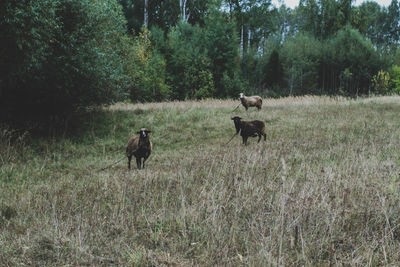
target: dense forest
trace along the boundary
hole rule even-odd
[[[64,115],[83,108],[121,101],[144,102],[168,100],[198,99],[211,97],[222,98],[236,97],[240,91],[249,94],[255,93],[269,97],[310,94],[351,96],[396,93],[400,92],[400,8],[398,0],[393,0],[387,8],[369,0],[356,7],[351,0],[301,0],[299,6],[294,9],[274,6],[270,0],[40,0],[6,0],[0,2],[0,107],[1,121],[32,116]]]

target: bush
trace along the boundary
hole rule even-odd
[[[93,105],[106,104],[124,98],[127,86],[127,80],[122,67],[123,60],[119,44],[126,31],[126,22],[119,4],[114,0],[37,0],[17,1],[1,1],[0,6],[1,13],[0,32],[1,39],[7,41],[2,45],[1,54],[2,58],[0,76],[0,112],[3,120],[9,120],[17,118],[27,120],[40,117],[64,116],[73,111]]]
[[[229,93],[228,95],[234,98],[238,98],[240,93],[242,92],[245,94],[253,94],[255,90],[251,90],[246,82],[240,79],[240,75],[237,73],[234,74],[233,77],[230,77],[227,72],[224,72],[222,78],[220,82],[223,89],[222,90]]]
[[[146,29],[143,30],[138,36],[133,39],[129,37],[125,37],[125,45],[124,47],[125,51],[124,56],[127,60],[125,62],[124,67],[130,81],[130,99],[133,101],[147,102],[148,101],[159,101],[168,99],[170,95],[170,91],[169,87],[166,83],[166,62],[164,58],[157,50],[152,51],[151,46],[151,33]]]
[[[388,72],[381,70],[377,73],[377,74],[373,76],[371,83],[372,83],[372,88],[374,93],[380,94],[384,94],[388,93],[389,89],[389,84],[390,76]]]
[[[230,88],[236,88],[228,85],[225,83],[226,79],[238,80],[237,73],[239,73],[240,68],[239,61],[239,51],[237,45],[239,41],[235,27],[235,24],[225,16],[214,10],[208,16],[205,22],[205,33],[207,52],[207,56],[211,62],[210,67],[216,89],[215,96],[220,97],[227,97],[235,95],[237,93],[236,89],[230,92]]]
[[[352,95],[367,94],[372,86],[371,82],[374,74],[378,73],[379,67],[383,65],[381,61],[378,53],[374,48],[371,42],[362,37],[358,31],[348,26],[340,30],[335,38],[327,48],[326,54],[329,54],[329,59],[325,62],[333,73],[338,73],[340,77],[336,77],[339,83],[339,88],[345,93],[343,94]]]
[[[25,144],[25,140],[29,134],[27,133],[21,134],[3,125],[0,125],[0,164],[5,165],[15,161],[22,157],[24,149]],[[26,153],[26,148],[25,151]]]
[[[400,94],[400,66],[395,65],[391,68],[390,73],[389,87],[391,88],[391,92],[393,93]]]
[[[173,94],[173,98],[182,100],[188,98],[202,98],[214,96],[214,87],[213,76],[210,70],[210,60],[207,55],[207,50],[204,43],[205,37],[199,26],[193,26],[185,22],[181,22],[169,32],[168,37],[167,59],[168,64],[167,68],[170,86],[171,86]]]
[[[321,55],[320,42],[314,38],[306,35],[299,35],[285,42],[281,50],[281,59],[287,85],[289,89],[289,94],[294,95],[300,95],[313,93],[317,93],[319,89],[318,84],[318,76],[319,62],[321,59]],[[280,68],[280,65],[275,68]]]

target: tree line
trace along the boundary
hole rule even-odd
[[[26,118],[30,116],[64,115],[84,108],[126,100],[143,102],[151,101],[236,97],[239,92],[256,93],[270,97],[311,94],[343,95],[352,96],[358,95],[396,93],[400,92],[400,9],[398,0],[393,0],[388,7],[383,7],[374,2],[366,2],[356,7],[351,0],[301,0],[298,7],[292,9],[285,6],[276,7],[268,0],[6,0],[0,2],[0,34],[2,42],[0,49],[0,105],[1,119]]]

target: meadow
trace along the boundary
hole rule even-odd
[[[68,127],[74,130],[48,137],[17,133],[3,126],[0,135],[0,266],[36,265],[41,266],[93,266],[132,265],[136,266],[245,265],[259,266],[276,265],[400,265],[400,97],[395,96],[352,99],[308,96],[264,100],[262,111],[238,109],[232,113],[232,109],[238,104],[238,100],[214,100],[136,104],[120,104],[86,113]],[[126,159],[105,170],[98,171],[124,156],[125,147],[129,137],[142,127],[150,128],[153,151],[144,170],[128,170]],[[233,123],[229,118],[236,114],[247,120],[267,120],[267,141],[258,143],[256,138],[249,138],[249,146],[242,145],[239,135],[226,145],[235,131]]]

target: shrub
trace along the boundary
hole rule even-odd
[[[139,101],[143,102],[150,101],[158,101],[167,99],[170,95],[170,91],[169,87],[166,83],[166,62],[163,56],[156,50],[152,51],[151,38],[151,33],[146,29],[143,30],[138,36],[133,39],[130,37],[125,37],[125,56],[126,60],[124,66],[126,72],[130,81],[130,99],[133,101]]]
[[[374,75],[371,82],[372,86],[373,92],[380,94],[386,94],[389,90],[389,83],[390,77],[388,72],[381,70],[375,75]]]
[[[177,99],[196,98],[200,98],[209,97],[214,95],[214,85],[212,73],[210,72],[211,62],[207,55],[207,50],[204,43],[205,37],[199,26],[193,26],[185,22],[180,22],[176,27],[169,32],[168,37],[168,53],[167,59],[168,64],[167,68],[170,86],[171,86],[173,94],[173,98]]]
[[[393,93],[400,94],[400,66],[395,65],[391,68],[390,72],[390,76],[389,85]]]
[[[0,7],[2,19],[0,23],[0,36],[2,40],[6,40],[1,49],[2,62],[0,62],[0,111],[3,119],[21,118],[26,120],[39,117],[64,116],[72,111],[94,105],[111,103],[124,97],[127,84],[126,77],[123,72],[120,46],[120,42],[126,31],[126,22],[119,4],[114,0],[29,0],[25,1],[1,1]]]

